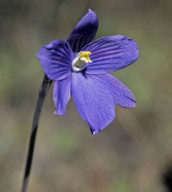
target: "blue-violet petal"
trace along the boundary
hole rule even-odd
[[[41,48],[37,56],[38,56],[39,59],[45,73],[48,77],[49,79],[54,80],[59,80],[63,79],[67,77],[71,74],[71,65],[73,58],[73,53],[70,46],[68,42],[64,40],[54,40],[47,45]]]
[[[64,79],[59,81],[55,81],[54,83],[53,96],[54,102],[56,107],[55,114],[60,115],[65,115],[66,113],[66,108],[71,96],[71,74],[70,76]]]
[[[73,51],[74,52],[78,52],[87,44],[91,42],[94,38],[96,34],[98,27],[98,19],[96,13],[91,10],[89,10],[89,11],[78,23],[73,30],[69,36],[67,40],[71,46]]]
[[[97,134],[100,131],[106,127],[114,120],[115,116],[115,104],[113,96],[111,92],[106,86],[106,84],[102,84],[102,80],[98,76],[80,73],[72,73],[72,94],[77,108],[82,118],[86,121],[87,121],[93,134]]]
[[[124,108],[132,108],[136,106],[136,102],[134,94],[121,82],[116,78],[113,75],[109,74],[99,74],[101,75],[96,75],[99,80],[103,86],[104,87],[105,87],[112,93],[114,100],[115,104],[120,106]]]
[[[138,59],[139,53],[138,46],[134,40],[124,36],[120,35],[115,35],[117,36],[113,36],[103,37],[92,42],[85,46],[82,50],[83,51],[89,51],[93,54],[90,55],[90,60],[91,58],[92,62],[91,64],[90,62],[87,68],[86,73],[93,74],[101,74],[118,70],[126,67],[134,62]]]

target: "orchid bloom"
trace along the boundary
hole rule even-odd
[[[39,50],[38,57],[45,73],[49,79],[54,81],[53,97],[56,109],[54,114],[63,115],[66,113],[66,107],[72,95],[79,113],[84,120],[88,122],[90,128],[92,133],[96,134],[109,125],[115,118],[115,105],[126,108],[131,108],[135,107],[136,103],[134,95],[128,88],[112,75],[108,73],[127,67],[138,59],[139,53],[138,46],[134,40],[128,37],[120,35],[110,36],[103,37],[94,41],[93,40],[96,34],[98,27],[98,19],[96,14],[91,9],[79,22],[72,31],[67,40],[55,40],[44,46]]]

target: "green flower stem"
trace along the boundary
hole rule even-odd
[[[23,180],[21,192],[26,192],[27,190],[28,183],[30,175],[30,173],[32,162],[34,150],[35,143],[38,126],[41,113],[41,110],[46,96],[51,85],[52,81],[53,80],[47,79],[49,78],[45,75],[41,86],[39,92],[39,94],[36,106],[33,120],[31,133],[30,137],[30,141],[28,151],[27,161],[26,163],[25,172]]]

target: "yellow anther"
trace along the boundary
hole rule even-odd
[[[79,52],[77,56],[73,59],[72,63],[72,67],[73,71],[81,71],[86,68],[89,63],[93,63],[92,62],[89,56],[91,55],[91,52],[89,51],[82,51],[84,52]]]
[[[79,54],[79,58],[82,62],[83,61],[86,63],[92,63],[92,62],[89,56],[91,55],[91,52],[89,51],[84,51],[86,52],[82,52]]]

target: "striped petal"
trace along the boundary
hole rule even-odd
[[[41,48],[37,56],[38,56],[39,59],[45,73],[48,77],[49,79],[54,80],[59,80],[63,79],[67,77],[71,74],[71,65],[73,58],[73,53],[70,46],[68,42],[64,40],[56,40],[54,41],[53,41],[47,45]]]
[[[91,53],[90,58],[92,62],[87,67],[86,73],[93,74],[100,74],[119,70],[126,67],[134,62],[138,59],[139,53],[138,47],[135,41],[134,40],[124,36],[120,35],[115,35],[117,36],[112,36],[104,37],[90,43],[83,48],[82,51],[90,51]]]
[[[74,52],[78,52],[87,44],[91,42],[94,38],[96,34],[98,27],[98,19],[96,13],[91,10],[89,10],[89,11],[78,23],[73,30],[69,36],[67,40],[71,46],[73,51]]]

